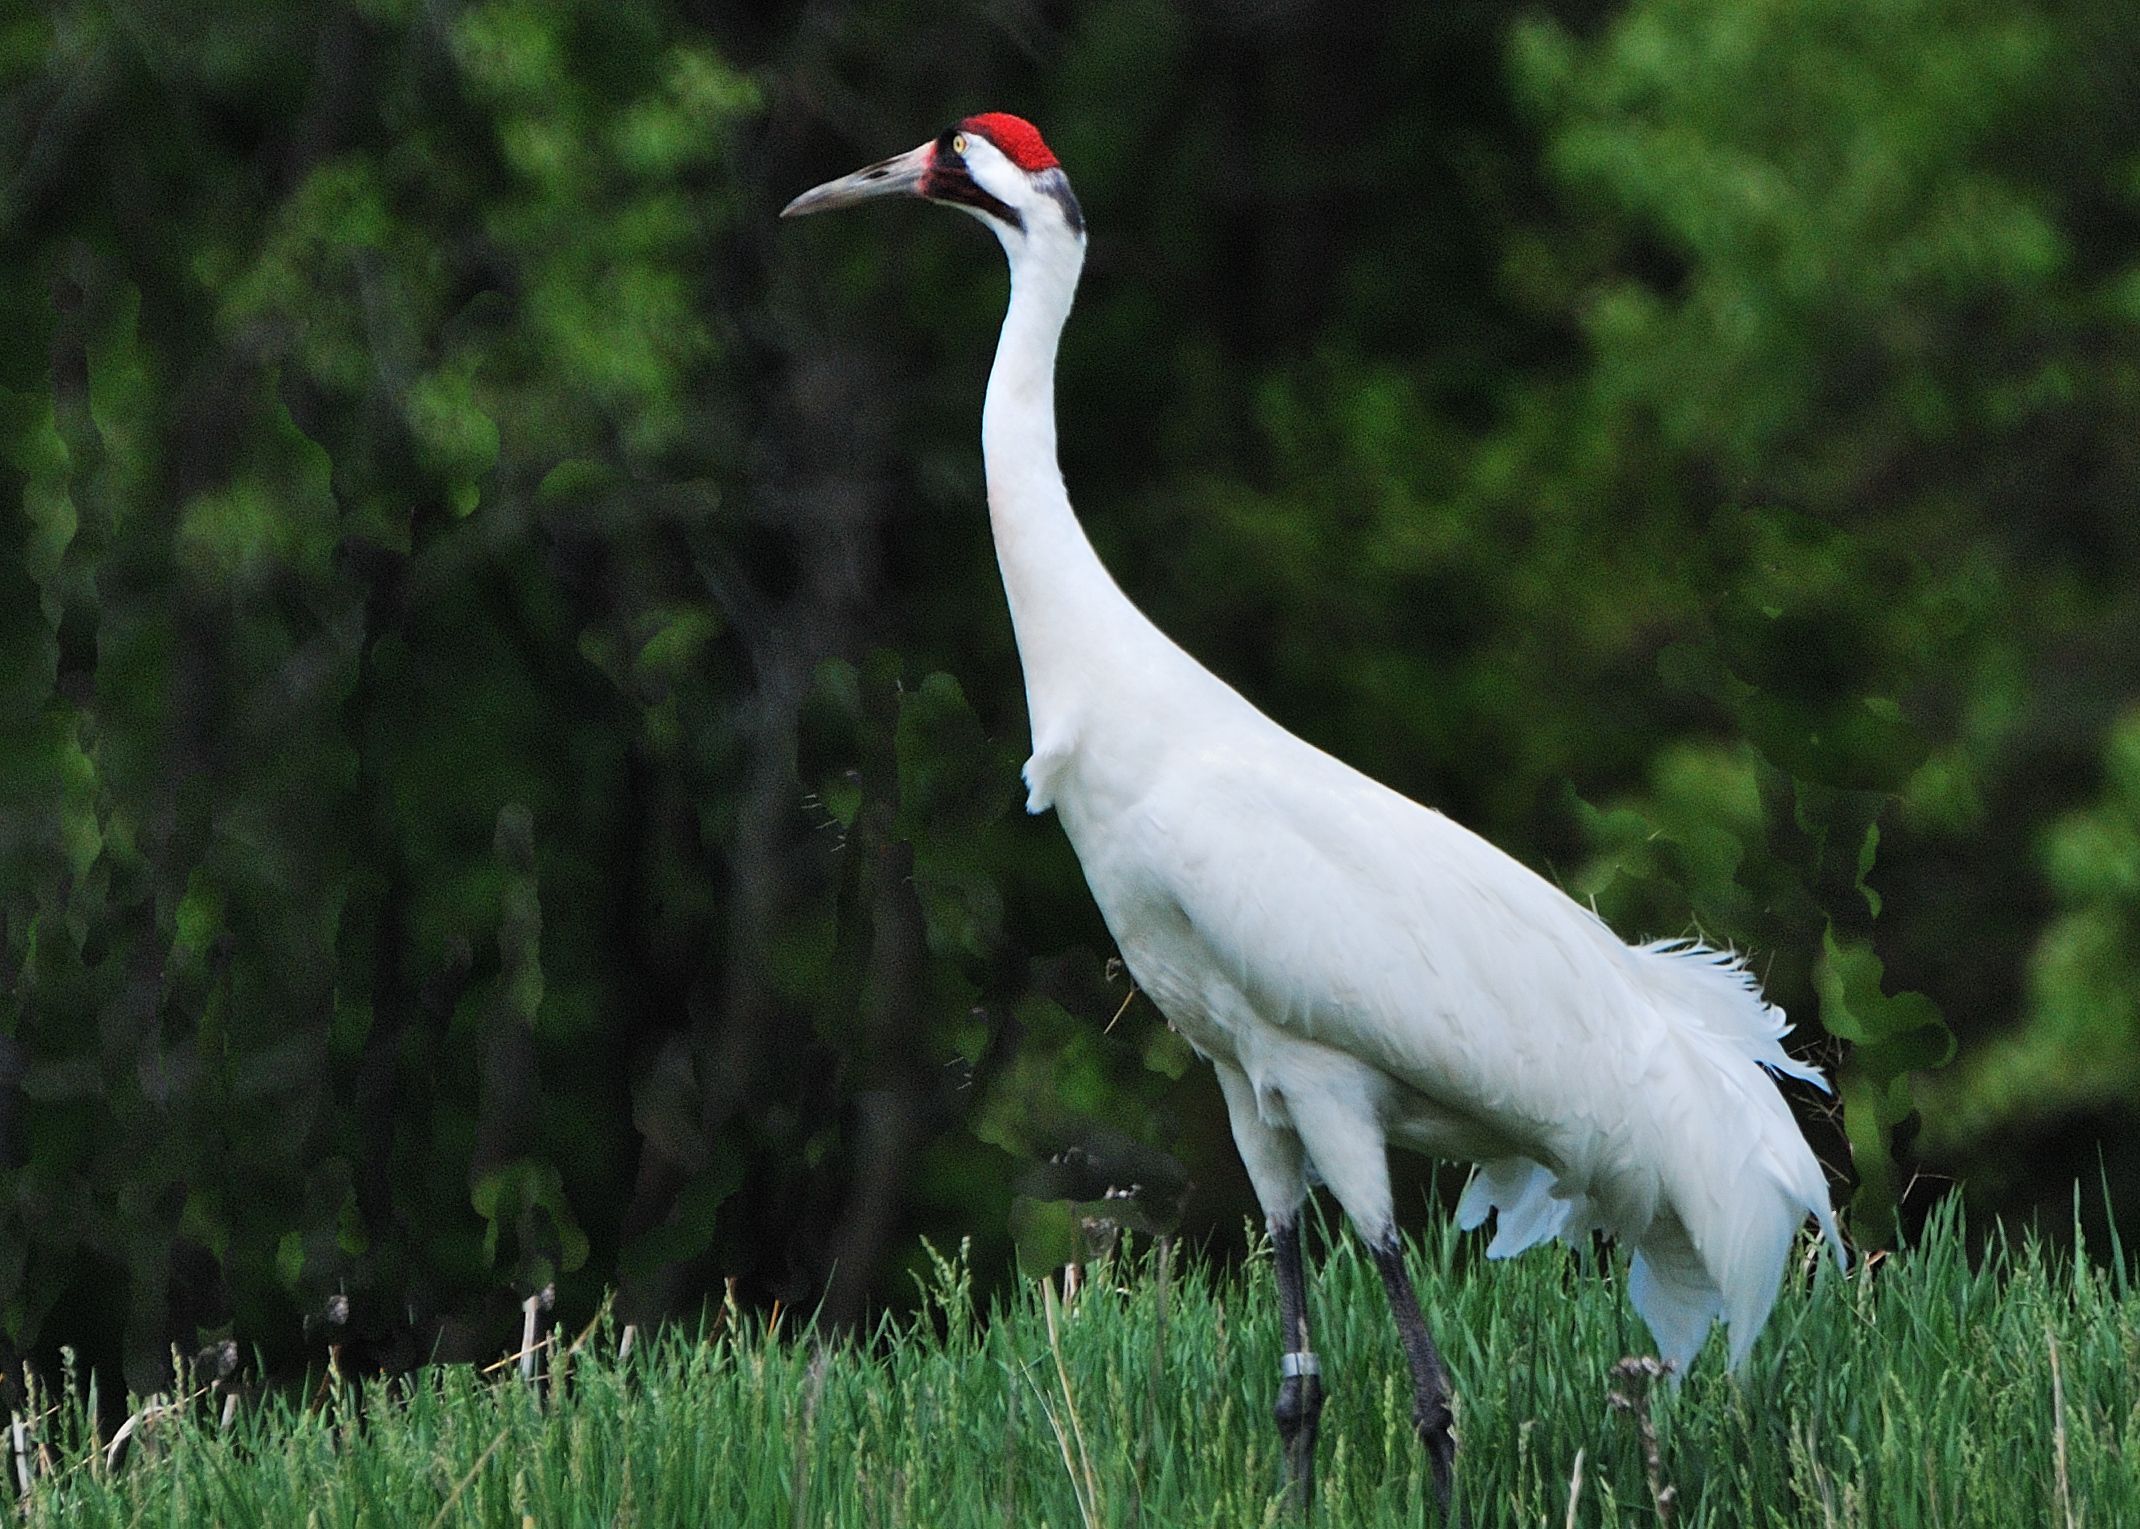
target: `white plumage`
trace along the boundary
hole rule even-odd
[[[1819,1073],[1782,1052],[1783,1021],[1735,960],[1695,945],[1629,947],[1589,911],[1481,838],[1291,736],[1179,653],[1151,650],[1155,630],[1124,623],[1107,722],[1073,728],[1074,742],[1048,761],[1033,801],[1056,807],[1129,969],[1165,1015],[1219,1071],[1242,1152],[1267,1207],[1297,1204],[1290,1136],[1370,1239],[1392,1225],[1385,1141],[1482,1166],[1459,1206],[1465,1227],[1498,1215],[1490,1257],[1600,1229],[1634,1247],[1630,1294],[1668,1361],[1685,1366],[1716,1316],[1731,1322],[1733,1364],[1743,1358],[1771,1308],[1790,1243],[1809,1212],[1835,1237],[1825,1179],[1764,1065],[1818,1082]],[[1155,746],[1116,738],[1138,716],[1168,719]]]
[[[1718,1317],[1729,1323],[1731,1362],[1743,1360],[1772,1307],[1790,1245],[1810,1213],[1841,1255],[1824,1176],[1767,1071],[1821,1080],[1780,1048],[1786,1027],[1737,958],[1689,943],[1629,947],[1587,909],[1491,844],[1286,732],[1180,649],[1131,605],[1098,560],[1073,515],[1057,465],[1053,397],[1055,350],[1083,261],[1083,222],[1053,157],[1017,119],[984,116],[907,155],[805,194],[788,210],[803,213],[902,188],[965,206],[997,233],[1011,262],[1011,297],[982,412],[989,512],[1027,685],[1035,749],[1026,770],[1031,810],[1056,810],[1131,973],[1168,1019],[1217,1070],[1242,1158],[1274,1227],[1290,1227],[1313,1171],[1372,1244],[1394,1246],[1388,1143],[1479,1165],[1458,1212],[1466,1228],[1497,1217],[1490,1257],[1602,1230],[1633,1248],[1630,1296],[1668,1361],[1684,1367]]]

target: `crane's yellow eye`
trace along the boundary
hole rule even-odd
[[[954,136],[951,146],[955,154],[964,155],[968,147],[965,135],[959,134]]]

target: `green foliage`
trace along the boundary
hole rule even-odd
[[[1890,1134],[1913,1112],[1909,1078],[1952,1054],[1941,1010],[1926,993],[1884,994],[1873,921],[1924,918],[1926,841],[1972,834],[1951,876],[1994,885],[2028,870],[2001,865],[1987,815],[2039,819],[2045,783],[2027,761],[2064,744],[2063,725],[2015,690],[2015,674],[2082,625],[2118,621],[2129,600],[2094,538],[2124,520],[2129,495],[2093,473],[2089,435],[2126,435],[2140,399],[2131,368],[2113,359],[2132,336],[2119,302],[2131,273],[2088,208],[2131,195],[2101,177],[2136,145],[2092,92],[2099,34],[2087,9],[2054,18],[1947,0],[1856,6],[1663,3],[1634,5],[1592,43],[1536,22],[1517,32],[1518,84],[1547,125],[1546,157],[1561,179],[1596,206],[1597,235],[1527,269],[1526,277],[1576,299],[1595,361],[1568,401],[1590,419],[1577,438],[1632,436],[1694,482],[1669,494],[1703,520],[1702,490],[1729,506],[1688,559],[1706,572],[1701,625],[1660,659],[1660,673],[1721,709],[1769,767],[1767,855],[1742,859],[1734,877],[1765,892],[1758,916],[1688,880],[1695,916],[1813,973],[1823,1027],[1847,1042],[1841,1097],[1859,1179],[1858,1232],[1876,1237],[1896,1198]],[[1996,1022],[1965,982],[1941,978],[1934,934],[1896,932],[1912,973],[1979,1031]],[[2106,721],[2130,657],[2107,652],[2072,675],[2068,701]],[[2062,161],[2040,152],[2044,122],[2086,122],[2087,155]],[[2078,1047],[2049,1065],[2063,1075],[2088,1066]],[[1939,1131],[1950,1152],[1989,1133]],[[2057,1110],[2055,1087],[2031,1107]]]
[[[686,433],[716,351],[692,283],[728,203],[693,193],[730,164],[756,92],[662,7],[494,6],[438,30],[413,11],[282,8],[235,26],[213,6],[65,13],[46,61],[55,90],[19,119],[107,196],[31,179],[4,300],[19,338],[3,418],[14,520],[5,546],[8,826],[0,841],[8,997],[0,1071],[22,1102],[2,1116],[0,1334],[18,1348],[65,1335],[122,1350],[137,1383],[152,1384],[167,1349],[233,1330],[287,1344],[329,1293],[355,1291],[367,1342],[431,1344],[438,1326],[584,1267],[598,1235],[615,1263],[615,1186],[633,1171],[628,1061],[574,1073],[569,1061],[615,1024],[632,916],[595,894],[623,865],[639,687],[695,689],[700,717],[725,705],[689,634],[710,631],[701,587],[649,544],[690,534],[691,507],[652,517],[585,474],[539,496],[578,457],[647,467]],[[577,554],[600,558],[631,592],[607,604],[545,569]],[[696,834],[652,833],[642,875],[702,854]],[[621,696],[574,648],[638,654]],[[644,906],[692,921],[649,884]],[[291,80],[287,59],[317,55],[316,73]]]
[[[25,1521],[87,1525],[143,1521],[496,1523],[973,1524],[1264,1524],[1280,1517],[1278,1442],[1268,1416],[1279,1347],[1268,1257],[1231,1274],[1163,1253],[1103,1262],[1066,1311],[1049,1285],[1026,1283],[978,1322],[969,1266],[935,1257],[914,1319],[881,1323],[870,1344],[791,1337],[728,1306],[703,1338],[672,1332],[620,1359],[613,1324],[553,1333],[538,1386],[457,1366],[324,1389],[317,1409],[280,1396],[246,1401],[220,1430],[213,1396],[195,1397],[139,1426],[124,1465],[110,1473],[78,1463],[92,1448],[80,1395],[62,1395],[40,1431],[58,1469],[35,1482]],[[1725,1376],[1713,1351],[1682,1386],[1645,1393],[1676,1523],[1692,1526],[1801,1521],[1889,1525],[2121,1521],[2140,1509],[2140,1482],[2131,1471],[2140,1295],[2032,1243],[1972,1266],[1953,1218],[1942,1218],[1920,1246],[1844,1280],[1809,1246],[1816,1274],[1793,1282],[1743,1376]],[[1518,1525],[1648,1521],[1653,1509],[1637,1420],[1607,1401],[1632,1323],[1617,1287],[1560,1250],[1492,1266],[1465,1261],[1447,1234],[1413,1257],[1457,1385],[1458,1492],[1475,1520]],[[1331,1395],[1322,1420],[1317,1516],[1332,1525],[1438,1523],[1409,1418],[1411,1400],[1374,1267],[1348,1238],[1323,1262],[1309,1299]]]
[[[2128,712],[2113,728],[2106,744],[2101,798],[2052,822],[2040,835],[2039,854],[2056,908],[2029,963],[2026,1004],[2019,1025],[1971,1052],[1956,1077],[1938,1090],[1929,1118],[1938,1143],[1953,1146],[1989,1136],[2051,1111],[2096,1111],[2119,1108],[2140,1093],[2140,717]]]

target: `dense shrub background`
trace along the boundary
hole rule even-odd
[[[1017,811],[1023,701],[982,520],[976,412],[1005,282],[987,236],[937,208],[777,226],[787,195],[985,108],[1033,115],[1070,167],[1095,235],[1061,376],[1065,466],[1092,533],[1136,599],[1280,721],[1479,828],[1637,935],[1699,931],[1749,950],[1809,1047],[1840,1067],[1841,1109],[1802,1098],[1865,1239],[1884,1240],[1912,1171],[1960,1172],[1990,1210],[2067,1209],[2076,1172],[2140,1211],[2140,40],[2120,0],[1631,0],[1624,4],[690,4],[675,0],[52,1],[0,25],[0,1359],[69,1342],[152,1388],[170,1351],[226,1337],[287,1357],[341,1294],[351,1343],[378,1363],[496,1349],[519,1296],[554,1280],[578,1311],[614,1283],[628,1316],[691,1309],[720,1283],[847,1317],[907,1294],[921,1234],[974,1239],[983,1272],[1065,1258],[1108,1187],[1110,1221],[1231,1236],[1248,1202],[1207,1076],[1127,989],[1058,829]]]

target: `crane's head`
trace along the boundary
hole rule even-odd
[[[1033,240],[1065,237],[1081,243],[1084,231],[1080,209],[1056,157],[1037,130],[1026,120],[1002,112],[970,116],[920,147],[805,192],[786,205],[782,218],[825,211],[880,197],[913,196],[962,207],[990,226],[1013,256]]]

